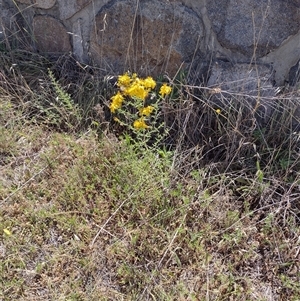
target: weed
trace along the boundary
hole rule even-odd
[[[124,128],[124,131],[127,135],[127,140],[132,139],[140,144],[142,143],[147,144],[151,143],[155,149],[157,145],[161,143],[167,134],[164,125],[159,119],[161,103],[165,102],[168,95],[172,92],[172,88],[166,83],[162,84],[158,90],[156,87],[157,83],[150,76],[144,79],[140,78],[134,73],[132,74],[126,73],[118,77],[117,83],[118,89],[116,94],[111,97],[111,102],[109,106],[110,110],[113,115],[113,120],[118,123]]]

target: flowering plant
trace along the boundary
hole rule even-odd
[[[126,72],[125,74],[118,76],[117,87],[118,85],[118,90],[116,94],[111,97],[111,101],[109,106],[110,110],[114,117],[114,120],[124,126],[128,127],[136,132],[151,128],[151,119],[154,123],[157,116],[159,102],[166,98],[171,93],[172,89],[170,86],[165,83],[162,85],[157,94],[157,82],[151,77],[141,78],[140,79],[136,73],[131,74]]]

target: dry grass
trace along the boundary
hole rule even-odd
[[[292,126],[300,98],[296,91],[290,94],[283,94],[274,101],[274,113],[265,125],[257,123],[257,113],[245,98],[235,102],[228,98],[219,115],[206,92],[208,88],[191,87],[174,79],[172,84],[177,86],[171,101],[162,105],[162,118],[171,131],[165,142],[166,150],[159,150],[137,144],[131,144],[114,136],[122,129],[111,126],[106,104],[113,89],[113,78],[99,80],[96,69],[74,65],[71,58],[58,59],[53,63],[32,53],[1,53],[0,72],[0,253],[1,263],[0,300],[269,300],[300,300],[300,254],[299,133]],[[60,96],[46,68],[51,69],[60,86],[68,92]]]

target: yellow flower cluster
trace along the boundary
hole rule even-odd
[[[144,118],[142,117],[134,121],[133,125],[135,129],[145,129],[149,127],[145,122]]]
[[[162,84],[164,85],[160,88],[160,92],[159,92],[162,97],[166,96],[164,95],[169,95],[171,93],[172,89],[171,87],[166,84]]]
[[[124,98],[119,91],[118,93],[111,98],[112,101],[110,105],[110,109],[112,113],[115,113],[115,111],[121,108]]]
[[[121,108],[124,101],[128,97],[134,100],[138,100],[139,102],[136,107],[139,111],[140,118],[133,122],[133,127],[136,129],[145,129],[149,127],[145,121],[145,117],[149,117],[154,110],[154,107],[150,105],[144,106],[145,101],[149,95],[150,91],[156,88],[156,83],[152,77],[148,77],[144,79],[139,78],[135,72],[131,76],[128,72],[118,77],[117,86],[119,87],[119,91],[115,95],[111,97],[111,102],[109,107],[111,112],[114,113]],[[159,93],[160,97],[164,97],[172,92],[172,88],[166,84],[163,84],[160,89]]]
[[[140,110],[140,115],[143,116],[148,116],[146,117],[150,116],[154,109],[154,107],[152,106],[149,106],[145,107],[141,109]]]
[[[118,82],[117,84],[124,95],[128,96],[142,100],[145,100],[148,95],[150,91],[150,90],[155,88],[156,84],[152,77],[148,77],[145,79],[139,79],[136,73],[134,73],[131,78],[128,73],[125,73],[125,74],[118,77]]]

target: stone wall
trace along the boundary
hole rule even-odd
[[[234,70],[236,77],[246,76],[248,71],[256,66],[261,65],[256,71],[270,74],[268,84],[280,86],[287,82],[296,83],[295,79],[299,74],[300,50],[300,0],[181,0],[26,0],[0,0],[0,43],[8,43],[43,53],[57,53],[72,52],[78,61],[96,65],[105,73],[117,74],[129,70],[144,74],[158,75],[165,72],[172,76],[181,68],[189,71],[195,77],[207,76],[206,72],[210,66],[211,84],[218,82],[218,75],[222,78],[223,71]],[[232,68],[232,65],[240,65],[240,68]]]

